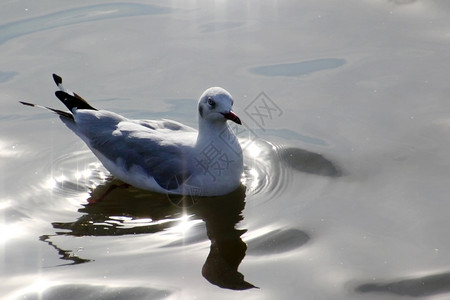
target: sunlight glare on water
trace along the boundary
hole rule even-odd
[[[86,179],[90,177],[91,176],[91,172],[92,172],[90,169],[86,169],[82,171],[78,171],[74,174],[76,179],[78,180],[82,179]]]
[[[23,232],[19,225],[15,224],[5,224],[0,223],[0,245],[5,245],[9,240],[14,239],[19,239],[23,234]]]
[[[197,221],[190,220],[190,216],[186,214],[183,214],[178,220],[177,218],[178,224],[172,227],[167,231],[171,233],[184,235],[185,234],[197,223],[198,223],[198,219]]]
[[[1,101],[0,120],[0,274],[2,299],[226,299],[339,299],[444,299],[450,295],[450,243],[448,239],[449,217],[450,140],[448,103],[450,2],[437,0],[317,1],[183,1],[128,3],[30,1],[0,2],[0,56],[5,57],[0,74]],[[49,111],[18,104],[23,100],[62,110],[66,108],[53,95],[55,86],[50,75],[55,72],[62,76],[66,85],[99,109],[106,109],[134,119],[172,119],[196,128],[198,115],[197,98],[208,86],[223,86],[233,94],[235,111],[243,124],[234,128],[245,154],[242,186],[228,195],[213,197],[173,197],[129,187],[111,176],[81,140]]]
[[[255,158],[259,157],[259,156],[262,151],[261,147],[259,147],[257,143],[248,142],[248,143],[243,145],[244,148],[247,155],[248,154],[251,158]]]

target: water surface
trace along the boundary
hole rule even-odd
[[[0,55],[5,58],[0,71],[1,106],[0,117],[0,289],[3,299],[448,299],[449,255],[448,229],[450,161],[448,97],[450,6],[443,1],[351,1],[344,4],[329,0],[269,2],[186,1],[115,3],[96,1],[89,4],[21,1],[0,4]],[[169,118],[196,127],[196,98],[209,86],[222,86],[231,92],[243,126],[233,126],[245,152],[245,167],[241,187],[231,194],[215,198],[171,197],[133,188],[125,188],[106,171],[85,145],[52,114],[18,104],[22,100],[62,109],[55,96],[51,73],[62,74],[65,84],[98,107],[112,110],[131,118]]]

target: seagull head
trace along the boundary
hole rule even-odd
[[[207,120],[211,122],[221,122],[225,123],[228,119],[240,125],[242,124],[239,118],[232,110],[233,100],[231,94],[224,89],[219,87],[211,87],[204,92],[201,96],[198,105],[199,112],[200,118]]]

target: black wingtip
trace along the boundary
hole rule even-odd
[[[52,75],[55,83],[57,84],[55,85],[59,85],[62,84],[62,78],[58,75],[53,73]]]
[[[82,109],[84,109],[97,110],[97,109],[93,107],[83,99],[80,97],[74,96],[67,93],[63,91],[57,91],[56,90],[55,95],[71,112],[73,108]]]
[[[68,101],[67,100],[70,95],[65,92],[61,91],[57,91],[56,90],[55,95],[58,99],[64,103],[67,103],[64,101]],[[67,107],[70,109],[71,109],[71,107]]]
[[[28,106],[35,107],[35,104],[30,103],[21,101],[18,101],[22,104]]]

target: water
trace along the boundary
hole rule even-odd
[[[0,270],[2,299],[440,299],[450,297],[448,228],[450,160],[448,92],[450,8],[446,1],[348,1],[344,4],[331,1],[188,2],[184,1],[117,3],[98,1],[88,4],[21,1],[0,4],[1,105],[0,123]],[[235,110],[244,126],[234,127],[246,152],[242,187],[230,195],[216,198],[182,198],[156,194],[132,188],[116,188],[104,196],[113,185],[119,185],[88,150],[53,114],[17,104],[19,100],[62,108],[53,94],[52,72],[62,75],[68,87],[91,101],[94,106],[112,110],[132,118],[170,118],[196,127],[196,99],[208,86],[221,85],[235,97]]]

